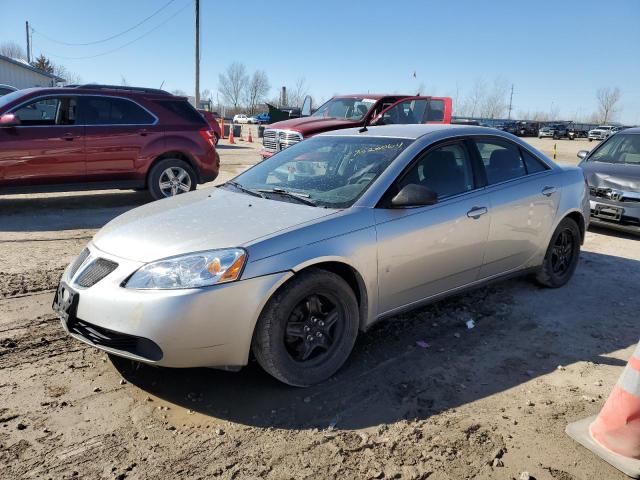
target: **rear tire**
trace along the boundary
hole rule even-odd
[[[186,162],[180,159],[174,158],[166,158],[156,163],[151,169],[148,176],[148,189],[150,194],[154,200],[171,197],[180,194],[195,190],[197,185],[197,177],[192,167]]]
[[[356,297],[349,285],[339,275],[319,269],[309,269],[296,276],[270,299],[257,322],[252,341],[252,350],[258,362],[264,370],[279,380],[289,385],[303,387],[319,383],[334,375],[346,361],[352,350],[358,333],[359,323],[359,313]]]
[[[543,286],[550,288],[557,288],[563,286],[570,280],[574,273],[578,263],[580,252],[581,236],[579,228],[575,221],[569,218],[565,218],[560,223],[554,232],[552,236],[548,247],[540,270],[536,275],[536,281]]]

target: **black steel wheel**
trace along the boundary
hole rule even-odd
[[[540,270],[536,276],[536,280],[545,287],[556,288],[565,285],[571,278],[577,266],[579,258],[581,242],[581,233],[575,221],[569,218],[564,218],[553,233]]]
[[[309,269],[297,275],[283,287],[271,298],[260,316],[253,335],[252,350],[263,369],[285,383],[296,386],[307,386],[322,382],[337,372],[348,358],[357,337],[359,322],[359,311],[355,294],[346,281],[334,273],[319,269]]]

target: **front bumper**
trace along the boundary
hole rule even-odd
[[[599,197],[590,196],[590,225],[599,227],[608,228],[629,233],[640,234],[640,202],[617,202]],[[606,206],[620,209],[620,219],[615,219],[598,213],[599,207]]]
[[[254,326],[266,302],[277,288],[294,274],[290,272],[282,272],[206,288],[177,290],[132,290],[124,288],[120,285],[143,264],[106,254],[90,246],[91,254],[117,262],[118,268],[90,288],[81,288],[71,280],[66,270],[62,280],[78,292],[79,296],[75,318],[62,322],[64,327],[74,338],[116,355],[151,364],[170,367],[242,366],[247,364]],[[119,342],[131,341],[131,337],[150,341],[160,349],[160,354],[148,355],[131,347],[119,347]],[[115,342],[102,341],[91,333],[113,338]]]

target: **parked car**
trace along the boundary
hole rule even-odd
[[[234,123],[242,124],[246,124],[250,123],[249,119],[250,117],[245,114],[235,114],[232,121]]]
[[[270,123],[270,117],[268,113],[264,112],[250,117],[249,119],[249,123],[256,124],[266,124]]]
[[[324,381],[337,372],[349,356],[358,335],[379,320],[502,277],[534,272],[539,283],[548,287],[560,287],[570,279],[576,267],[589,216],[588,194],[582,171],[576,167],[560,167],[519,138],[493,129],[454,125],[393,125],[376,127],[344,129],[319,135],[281,151],[221,186],[136,208],[109,222],[64,272],[54,304],[64,327],[73,337],[110,353],[146,363],[174,367],[222,366],[231,370],[247,364],[251,351],[264,370],[289,385],[305,386]],[[177,220],[189,228],[172,228]]]
[[[213,133],[214,137],[214,144],[217,145],[219,141],[222,136],[222,133],[220,125],[218,121],[219,116],[217,112],[213,112],[206,110],[199,110],[198,111],[205,119],[210,128]]]
[[[549,124],[542,127],[538,132],[538,138],[549,137],[554,139],[569,138],[569,130],[567,124],[554,123],[556,124]]]
[[[98,85],[90,85],[69,87],[24,89],[0,97],[0,193],[117,188],[122,189],[147,189],[155,200],[196,189],[196,184],[216,179],[219,167],[219,157],[214,147],[214,133],[203,118],[188,102],[186,98],[174,96],[162,90]]]
[[[12,86],[4,84],[0,84],[0,97],[7,94],[15,91],[18,90],[18,89]]]
[[[583,161],[578,165],[583,169],[589,187],[590,195],[590,210],[593,224],[599,226],[610,228],[640,235],[640,128],[630,128],[611,136],[590,152],[583,150],[578,153],[578,157]]]
[[[589,131],[588,134],[588,139],[590,142],[594,140],[603,140],[607,138],[616,127],[612,125],[601,125],[596,128]]]
[[[262,157],[266,158],[296,143],[320,133],[359,126],[399,124],[438,123],[451,124],[452,100],[447,97],[414,97],[403,95],[345,95],[333,97],[309,116],[282,121],[274,123],[264,130]]]

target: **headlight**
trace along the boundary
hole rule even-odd
[[[150,263],[137,270],[126,282],[124,286],[131,289],[178,289],[202,287],[235,281],[239,278],[247,257],[245,250],[235,248],[233,249],[215,250],[188,254]]]

